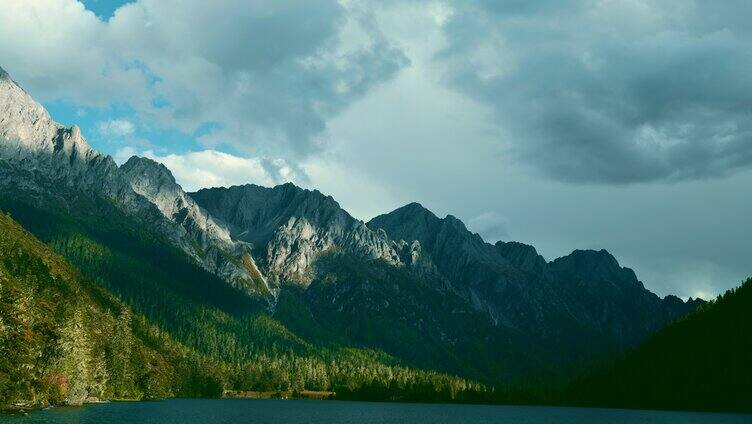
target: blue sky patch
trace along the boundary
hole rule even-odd
[[[114,13],[118,8],[124,4],[129,3],[129,1],[125,0],[81,0],[87,9],[93,12],[101,19],[105,21],[112,17]]]

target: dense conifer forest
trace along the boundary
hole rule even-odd
[[[660,331],[622,359],[604,368],[576,384],[567,397],[573,404],[653,409],[718,410],[752,411],[752,279],[748,279],[740,287],[728,291],[699,309]]]
[[[343,399],[491,402],[498,394],[490,386],[440,373],[407,368],[384,353],[365,349],[315,345],[297,337],[279,323],[217,281],[139,230],[110,232],[104,222],[93,237],[61,216],[40,215],[33,208],[15,209],[40,234],[45,234],[49,245],[45,245],[3,213],[0,220],[0,405],[78,404],[97,399],[137,399],[179,396],[222,396],[225,391],[276,391],[294,394],[306,390],[331,391]],[[107,241],[119,251],[97,242],[96,237],[120,237]]]

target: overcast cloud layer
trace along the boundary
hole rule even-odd
[[[450,44],[439,56],[449,67],[449,83],[492,107],[499,125],[507,129],[514,140],[514,153],[551,177],[562,180],[613,183],[704,178],[727,175],[752,164],[752,23],[752,4],[748,1],[689,1],[685,0],[629,1],[558,0],[554,1],[483,1],[461,2],[444,27]]]
[[[438,213],[458,215],[489,241],[514,239],[534,244],[549,260],[577,248],[607,248],[658,293],[709,297],[751,275],[752,203],[752,3],[744,0],[719,2],[700,0],[435,1],[283,0],[138,0],[96,15],[88,10],[102,0],[4,0],[0,14],[0,64],[34,96],[74,120],[92,120],[88,137],[120,163],[135,153],[164,162],[187,189],[249,182],[266,185],[290,181],[330,193],[356,216],[366,219],[415,199]]]

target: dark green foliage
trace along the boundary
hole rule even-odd
[[[15,404],[79,404],[90,398],[130,398],[159,397],[196,392],[182,380],[192,375],[187,365],[198,361],[199,356],[180,346],[140,317],[135,317],[128,307],[82,276],[62,258],[40,243],[5,215],[0,213],[0,406]]]
[[[520,363],[537,363],[531,354],[522,362],[521,351],[532,351],[521,337],[508,333],[504,334],[497,328],[492,327],[484,317],[450,292],[443,289],[441,282],[416,279],[407,271],[397,268],[384,266],[378,261],[365,261],[340,253],[332,253],[318,259],[316,277],[308,289],[297,293],[297,301],[295,291],[288,292],[286,301],[288,305],[296,301],[297,307],[292,309],[279,309],[275,315],[297,333],[318,334],[310,327],[326,328],[324,337],[329,340],[337,339],[327,334],[336,334],[347,345],[377,348],[386,351],[410,365],[423,368],[442,370],[488,382],[498,381],[509,376],[508,368],[515,366],[517,372]]]
[[[729,291],[682,319],[660,331],[624,358],[575,385],[570,394],[571,403],[638,408],[667,409],[728,410],[752,411],[752,278],[734,290]]]
[[[196,266],[186,257],[101,199],[89,199],[75,215],[49,208],[37,208],[30,203],[0,198],[0,206],[10,211],[25,226],[81,270],[92,298],[108,311],[105,318],[73,315],[50,321],[49,325],[62,327],[73,334],[83,328],[88,335],[90,323],[103,323],[107,329],[100,338],[108,341],[95,349],[85,344],[66,346],[71,355],[106,359],[107,379],[101,391],[97,372],[92,371],[86,392],[109,398],[135,398],[178,395],[187,396],[220,396],[225,389],[272,391],[333,390],[348,398],[416,400],[463,400],[473,393],[476,398],[492,392],[486,386],[443,374],[400,367],[393,357],[372,350],[347,348],[345,341],[332,336],[321,326],[303,327],[304,319],[294,326],[300,336],[270,316],[256,303],[230,289],[215,277]],[[6,403],[18,398],[33,402],[65,402],[60,398],[30,398],[28,389],[22,397],[4,393],[0,398]],[[66,304],[77,297],[70,293],[59,295],[55,302]],[[436,395],[418,395],[418,387],[434,386]],[[23,340],[9,341],[16,352],[23,352]],[[38,381],[38,377],[13,378],[6,381]],[[301,310],[291,296],[288,311]],[[4,369],[10,373],[19,371],[9,361]],[[166,356],[164,346],[173,346],[174,354]],[[27,285],[28,276],[18,282],[20,286]],[[56,352],[49,352],[49,358],[60,357]],[[111,290],[116,298],[99,287]],[[82,318],[87,324],[76,324]]]

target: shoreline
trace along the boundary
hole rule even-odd
[[[621,405],[607,405],[594,403],[590,405],[579,403],[555,402],[550,403],[538,402],[513,402],[503,403],[481,402],[434,402],[423,400],[385,399],[361,399],[346,397],[337,398],[337,392],[329,391],[304,390],[299,392],[295,391],[266,391],[232,390],[225,389],[219,397],[185,397],[177,396],[156,398],[122,398],[100,399],[91,397],[78,404],[65,404],[61,405],[20,403],[13,405],[0,406],[0,416],[27,416],[35,411],[48,410],[60,408],[77,408],[92,405],[115,403],[131,403],[178,400],[219,400],[226,399],[275,400],[299,400],[355,402],[403,404],[478,406],[521,407],[562,408],[636,411],[673,412],[721,414],[734,414],[752,416],[752,409],[731,410],[707,409],[640,408]]]
[[[675,412],[682,413],[719,414],[752,416],[752,411],[659,409],[599,406],[595,405],[591,406],[568,404],[554,404],[490,403],[429,402],[384,400],[380,401],[372,400],[344,399],[336,399],[336,392],[324,391],[303,391],[298,393],[279,391],[228,391],[220,397],[178,397],[131,399],[98,399],[88,400],[80,404],[72,405],[12,405],[0,407],[0,416],[27,416],[37,411],[65,408],[81,408],[92,405],[115,403],[132,403],[179,400],[221,400],[225,399],[244,400],[297,400],[384,403],[399,404],[473,406],[562,408],[571,409],[591,409],[611,411]]]
[[[249,391],[225,390],[221,398],[248,399],[268,399],[301,400],[336,400],[336,392],[332,391],[322,391],[304,390],[299,392],[293,391]]]

